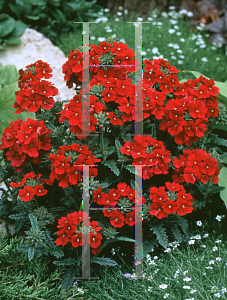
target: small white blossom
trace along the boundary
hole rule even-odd
[[[213,295],[216,297],[219,298],[221,297],[221,294],[219,293],[217,293]]]
[[[187,243],[189,244],[190,244],[190,245],[195,243],[195,240],[191,240]]]
[[[197,226],[202,226],[202,222],[201,221],[197,221]]]
[[[171,34],[175,33],[175,29],[169,29],[169,33]]]
[[[187,270],[183,272],[184,277],[188,272],[188,270]]]
[[[190,289],[190,286],[183,286],[184,289]]]
[[[192,294],[196,292],[196,290],[191,290],[190,293]]]
[[[165,284],[163,284],[159,286],[159,288],[164,289],[165,289],[169,286]]]
[[[169,295],[167,292],[163,297],[164,299],[168,297]]]
[[[120,16],[122,15],[122,12],[117,12],[117,15]]]
[[[191,12],[187,12],[187,16],[190,17],[194,16],[193,15],[193,13]]]
[[[218,257],[216,257],[217,262],[218,261],[221,261],[222,258]]]
[[[182,42],[185,42],[185,39],[184,38],[180,38],[181,43]]]
[[[216,246],[212,248],[212,251],[217,251],[218,250],[218,246],[217,248]]]
[[[212,259],[209,263],[209,265],[214,264],[215,261],[213,260]]]
[[[201,61],[206,62],[208,62],[207,58],[205,57],[204,56],[201,60]]]
[[[188,281],[186,282],[191,281],[191,278],[187,277],[182,280],[184,281]]]

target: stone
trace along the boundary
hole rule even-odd
[[[15,65],[17,69],[25,69],[25,66],[33,63],[37,61],[37,60],[41,60],[48,63],[52,69],[53,78],[46,79],[54,84],[57,89],[59,90],[60,94],[54,97],[55,101],[59,100],[59,101],[72,99],[75,94],[75,90],[68,88],[64,79],[64,75],[62,72],[62,65],[67,61],[67,57],[64,54],[58,47],[53,45],[51,41],[42,34],[31,28],[27,28],[23,35],[20,38],[22,43],[18,45],[9,45],[7,49],[0,51],[0,62],[3,66],[10,65],[10,64]]]

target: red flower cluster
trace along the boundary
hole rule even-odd
[[[76,185],[81,181],[81,177],[83,170],[83,166],[76,166],[79,165],[93,165],[97,162],[102,161],[99,159],[95,159],[95,157],[92,153],[86,145],[81,145],[74,143],[76,144],[65,146],[67,145],[60,146],[59,150],[57,150],[57,154],[50,154],[48,159],[52,161],[50,180],[51,181],[47,181],[48,184],[52,184],[55,179],[59,180],[59,186],[65,188],[71,185]],[[96,177],[98,174],[96,168],[91,167],[91,172],[89,168],[90,176]]]
[[[100,205],[103,205],[104,208],[107,207],[109,208],[110,206],[114,207],[116,205],[120,198],[126,198],[135,203],[135,194],[137,197],[138,193],[138,192],[131,188],[124,182],[125,183],[120,183],[117,185],[117,189],[112,188],[109,192],[108,194],[103,193],[99,187],[97,191],[93,191],[93,201]],[[124,226],[124,223],[130,225],[128,226],[133,226],[135,223],[135,208],[133,208],[133,210],[129,212],[126,216],[124,216],[124,212],[115,209],[103,210],[103,212],[104,216],[109,217],[110,217],[110,222],[115,228],[119,227],[119,228]],[[142,204],[146,203],[145,202],[145,198],[143,196],[142,198]]]
[[[11,163],[12,167],[15,167],[15,172],[21,172],[24,166],[29,162],[37,164],[41,164],[41,155],[44,151],[48,151],[52,148],[51,141],[48,135],[52,132],[47,128],[43,120],[41,121],[37,121],[30,118],[26,118],[28,119],[25,121],[19,119],[16,121],[10,123],[10,127],[7,127],[4,131],[1,140],[0,150],[4,150],[3,154]]]
[[[173,182],[174,183],[166,182],[166,187],[168,188],[169,192],[165,193],[165,187],[158,187],[160,188],[152,187],[150,190],[150,194],[149,198],[153,200],[153,202],[150,206],[151,212],[150,210],[150,214],[155,216],[159,219],[166,217],[168,213],[169,214],[176,213],[182,216],[183,215],[187,213],[191,213],[193,209],[192,204],[193,198],[190,194],[186,192],[183,186],[181,186],[177,183]],[[170,197],[177,201],[174,201],[171,199],[169,199]],[[179,192],[177,193],[174,192]]]
[[[215,82],[211,79],[209,80],[201,76],[197,79],[188,81],[180,85],[173,94],[175,95],[176,99],[169,100],[162,112],[164,112],[162,120],[165,120],[158,125],[162,131],[167,129],[170,135],[175,136],[175,142],[180,145],[184,144],[187,146],[191,146],[194,141],[198,141],[203,136],[206,129],[206,124],[208,121],[208,117],[213,117],[215,118],[220,111],[218,108],[218,100],[216,96],[219,92],[218,88],[214,86]],[[197,89],[192,89],[198,85],[198,83],[201,83]]]
[[[169,164],[168,164],[171,160],[170,156],[171,152],[166,149],[162,141],[158,141],[150,136],[135,136],[134,139],[136,140],[131,143],[127,141],[120,150],[124,154],[133,157],[133,161],[132,165],[149,165],[142,168],[142,179],[149,179],[155,174],[168,174]],[[141,172],[139,172],[139,176],[141,176]],[[137,166],[134,167],[138,170]]]
[[[57,227],[61,229],[56,234],[60,237],[54,242],[58,245],[62,245],[63,246],[67,244],[70,239],[70,241],[73,247],[78,247],[83,245],[83,241],[85,241],[85,237],[83,233],[82,232],[82,222],[87,225],[88,225],[88,217],[86,213],[85,214],[85,221],[83,221],[83,211],[76,212],[75,210],[75,212],[67,215],[67,217],[62,217],[62,218],[58,220],[58,224]],[[98,223],[97,221],[94,221],[90,222],[90,239],[88,238],[87,240],[90,245],[92,253],[92,254],[96,255],[99,251],[101,246],[101,241],[103,238],[102,234],[98,232],[102,229],[102,227],[98,227]],[[89,219],[90,221],[90,216]]]
[[[134,110],[135,112],[135,86],[131,84],[131,79],[127,78],[126,71],[129,73],[135,71],[135,67],[117,67],[119,68],[114,67],[105,69],[102,67],[91,67],[92,80],[90,82],[90,87],[100,84],[105,87],[105,91],[102,94],[103,101],[107,103],[111,101],[119,104],[118,110],[124,113],[121,117],[122,121],[111,111],[106,113],[108,118],[113,125],[121,125],[125,122],[135,120]],[[90,64],[101,65],[98,58],[109,51],[116,55],[113,61],[113,65],[120,65],[135,64],[135,59],[131,59],[135,56],[135,52],[126,47],[128,46],[120,42],[121,43],[113,42],[112,49],[110,43],[102,42],[99,47],[93,45],[90,51]],[[74,133],[82,134],[82,114],[81,110],[82,106],[82,93],[80,90],[80,95],[75,96],[65,107],[61,112],[60,122],[68,119],[71,126],[70,129]],[[66,73],[65,78],[69,87],[72,87],[73,83],[80,84],[82,80],[82,54],[78,51],[72,50],[68,60],[63,66],[63,73]],[[97,120],[93,115],[106,110],[106,106],[100,102],[96,102],[97,98],[94,96],[90,96],[90,132],[95,131],[95,125],[97,124]],[[78,140],[87,136],[78,136]],[[88,88],[87,86],[86,92],[88,92]],[[138,65],[137,60],[135,65]],[[95,108],[97,103],[97,108]]]
[[[10,185],[14,188],[23,186],[23,188],[19,190],[19,197],[20,195],[22,201],[26,201],[27,202],[32,200],[35,195],[40,196],[46,195],[48,191],[43,187],[43,182],[44,184],[46,180],[45,179],[41,179],[42,174],[37,174],[37,175],[33,172],[31,172],[24,175],[24,176],[19,183],[15,183],[11,182]]]
[[[51,109],[54,104],[53,96],[59,95],[58,89],[50,82],[45,80],[41,80],[41,78],[49,78],[53,75],[51,74],[52,70],[49,66],[49,64],[42,61],[43,60],[39,60],[32,64],[26,66],[26,70],[20,69],[19,72],[20,76],[18,80],[18,86],[20,89],[19,91],[15,92],[16,96],[16,101],[12,107],[16,108],[15,114],[19,114],[25,110],[26,107],[29,112],[37,112],[41,106],[44,109]]]
[[[73,133],[77,133],[81,134],[82,132],[82,110],[81,112],[82,104],[82,90],[80,90],[80,95],[75,96],[71,99],[69,104],[66,104],[64,110],[61,111],[61,115],[59,119],[59,122],[61,122],[67,119],[68,119],[69,125],[70,125],[70,129]],[[105,109],[106,109],[105,105],[103,104],[99,101],[97,101],[97,99],[94,95],[90,95],[90,110],[91,114],[90,119],[90,129],[89,128],[85,128],[85,130],[90,130],[90,133],[91,132],[95,131],[95,125],[97,124],[97,120],[93,115],[94,113],[97,114]],[[83,138],[83,136],[78,136],[78,140],[79,139]]]
[[[184,150],[182,155],[180,155],[180,159],[174,158],[173,164],[176,168],[173,173],[172,178],[175,182],[182,183],[180,182],[194,183],[198,180],[205,184],[206,184],[211,176],[214,184],[217,184],[219,179],[218,175],[220,171],[220,167],[218,167],[218,163],[216,159],[210,158],[210,154],[205,151],[201,149],[194,149],[192,150],[188,149]]]

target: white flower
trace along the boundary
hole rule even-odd
[[[178,64],[183,64],[183,61],[182,60],[178,60]]]
[[[146,55],[148,53],[144,51],[143,52],[142,50],[141,55]]]
[[[138,16],[137,21],[143,21],[143,18],[139,17]]]
[[[175,10],[175,6],[169,6],[169,10]]]
[[[218,257],[216,257],[217,262],[218,261],[221,261],[222,258]]]
[[[159,286],[159,288],[164,289],[165,289],[169,286],[165,284],[163,284]]]
[[[97,22],[104,22],[104,23],[108,21],[108,18],[106,17],[101,17],[103,18],[98,18],[94,21]]]
[[[202,222],[201,221],[197,221],[197,226],[202,226]]]
[[[221,294],[219,293],[213,295],[216,297],[219,298],[221,297]]]
[[[105,12],[109,12],[111,10],[109,8],[105,8],[104,10]]]
[[[181,14],[187,14],[187,10],[183,9],[179,11],[179,14],[183,15]]]
[[[179,55],[180,58],[184,59],[186,57],[183,55]]]
[[[215,243],[221,243],[222,241],[223,240],[219,240],[215,241]]]
[[[188,270],[187,270],[183,272],[184,277],[188,272]]]
[[[179,29],[179,26],[175,25],[174,28],[175,29]]]
[[[179,49],[178,51],[177,49],[177,53],[182,53],[182,50]]]
[[[191,281],[191,278],[187,277],[182,280],[189,282],[187,281]]]
[[[105,41],[105,38],[101,37],[99,37],[98,40],[100,42]]]
[[[124,11],[124,14],[128,14],[128,10],[126,8]]]
[[[79,287],[77,291],[81,293],[84,293],[84,291],[80,288]]]
[[[165,12],[162,12],[161,15],[165,18],[169,17],[167,16],[169,15]]]
[[[212,251],[217,251],[218,250],[218,246],[217,248],[216,246],[212,248]]]
[[[207,58],[204,57],[200,60],[204,62],[208,62]]]
[[[120,19],[119,18],[115,18],[115,20],[117,23]]]
[[[106,29],[106,32],[112,32],[112,29]]]
[[[163,297],[164,299],[168,297],[169,295],[167,292]]]
[[[194,16],[193,15],[193,13],[191,12],[187,12],[187,16],[190,17]]]
[[[189,244],[190,244],[190,245],[195,243],[195,240],[191,240],[187,243]]]
[[[154,47],[152,50],[152,52],[153,54],[157,54],[159,52],[157,47]]]
[[[199,235],[194,236],[195,239],[201,239],[201,236]]]
[[[220,59],[220,57],[216,57],[216,60],[219,61]]]
[[[190,286],[183,286],[184,289],[190,289]]]
[[[182,33],[181,32],[177,32],[176,35],[181,35]]]
[[[122,15],[122,12],[117,12],[117,15],[120,16]]]
[[[175,29],[169,29],[169,33],[172,34],[175,32]]]
[[[180,39],[181,42],[185,42],[185,39],[183,38]]]
[[[154,259],[158,259],[158,256],[154,256]]]
[[[147,18],[148,21],[152,21],[154,19],[150,17]]]
[[[176,20],[170,20],[169,22],[174,25],[178,23],[177,22]]]
[[[192,294],[196,292],[196,290],[191,290],[190,293]]]
[[[205,238],[209,236],[208,232],[207,234],[204,234],[203,238]]]
[[[124,8],[121,6],[118,7],[119,10],[123,10]]]
[[[157,25],[161,26],[163,23],[161,22],[157,22]]]
[[[95,40],[96,38],[97,37],[93,36],[89,38],[92,40]]]
[[[209,263],[209,265],[214,264],[214,260],[211,260]]]

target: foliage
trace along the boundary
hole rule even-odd
[[[85,0],[43,0],[39,1],[29,0],[31,1],[23,0],[2,0],[1,5],[2,11],[15,19],[22,21],[30,27],[44,34],[48,38],[54,42],[58,35],[63,32],[69,32],[79,25],[72,22],[75,21],[81,22],[85,21],[92,21],[95,16],[97,16],[97,13],[100,9],[102,7],[96,4],[97,0],[93,0],[89,2]]]
[[[4,68],[0,62],[0,91],[1,95],[0,100],[0,135],[2,135],[4,128],[8,126],[10,121],[15,120],[19,118],[14,114],[15,109],[11,106],[14,104],[15,100],[15,92],[19,90],[17,84],[17,80],[19,76],[19,73],[14,65],[7,65]],[[23,112],[23,113],[18,116],[24,120],[28,117],[34,116],[30,113]]]
[[[21,41],[19,37],[22,35],[27,27],[23,22],[19,20],[17,21],[12,18],[7,14],[3,13],[1,14],[0,15],[0,51],[4,49],[7,49],[7,44],[12,45],[20,44]],[[0,5],[0,11],[1,9],[1,3]]]

